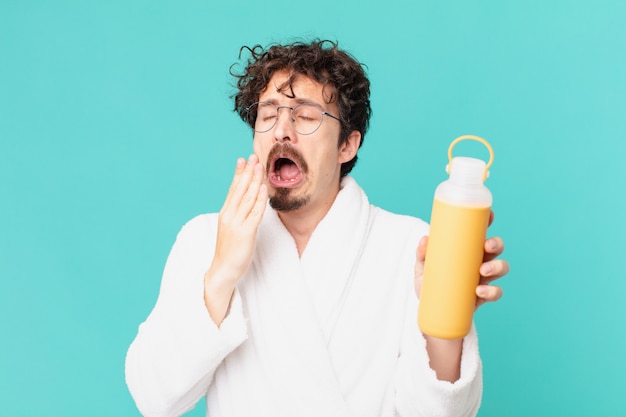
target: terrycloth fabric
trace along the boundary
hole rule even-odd
[[[475,416],[482,394],[482,377],[475,330],[464,341],[460,380],[452,384],[438,380],[429,366],[423,338],[416,325],[417,303],[413,279],[417,242],[427,231],[427,225],[418,219],[392,214],[370,205],[364,193],[352,178],[347,177],[330,211],[317,227],[300,258],[292,238],[274,211],[268,207],[259,229],[255,254],[251,267],[238,284],[229,314],[219,328],[210,319],[203,302],[203,276],[211,262],[217,231],[217,214],[196,217],[181,230],[167,262],[157,303],[129,349],[126,364],[127,383],[140,411],[146,416],[177,416],[192,408],[203,395],[207,396],[207,415],[211,417],[284,416],[390,417],[429,416]]]

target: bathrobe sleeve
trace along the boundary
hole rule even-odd
[[[146,321],[139,326],[138,334],[129,348],[126,359],[126,382],[140,412],[147,417],[179,416],[194,407],[198,400],[205,395],[209,386],[212,382],[214,373],[225,357],[247,338],[246,327],[240,296],[235,292],[229,313],[219,328],[211,319],[205,307],[203,296],[204,276],[213,256],[216,231],[215,215],[205,215],[194,218],[182,228],[170,253],[163,274],[159,296],[156,304]]]
[[[413,290],[409,295],[408,310],[398,363],[398,370],[396,380],[396,412],[401,417],[474,417],[477,413],[482,399],[482,366],[478,350],[476,331],[474,325],[464,340],[461,367],[460,379],[453,383],[438,380],[434,371],[430,368],[428,356],[426,349],[426,342],[416,323],[417,298]]]

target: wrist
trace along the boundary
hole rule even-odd
[[[435,372],[439,380],[454,382],[460,378],[460,366],[463,347],[463,339],[443,339],[423,334],[426,344],[426,348],[429,359],[429,365]]]
[[[221,262],[216,259],[214,259],[209,268],[205,273],[204,278],[204,282],[205,288],[209,287],[214,290],[227,289],[233,289],[241,276],[239,272]]]
[[[205,305],[209,314],[215,323],[219,326],[227,315],[229,311],[231,299],[234,292],[237,280],[232,278],[229,274],[211,267],[205,274],[204,279],[204,299]]]

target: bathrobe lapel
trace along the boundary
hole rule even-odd
[[[367,231],[369,206],[366,197],[352,179],[348,178],[329,213],[316,230],[300,260],[293,240],[274,210],[268,209],[259,228],[255,257],[246,278],[245,293],[252,342],[264,374],[269,376],[268,383],[277,408],[282,415],[347,417],[351,414],[341,392],[327,346],[345,293],[349,290],[353,268],[359,257],[364,236]]]
[[[246,299],[251,340],[259,360],[262,371],[268,378],[267,382],[279,416],[332,416],[349,417],[348,409],[339,389],[320,327],[310,298],[306,290],[301,264],[293,239],[273,210],[268,210],[260,227],[257,238],[257,251],[249,274],[244,277],[255,281],[246,284]]]
[[[342,188],[336,199],[332,208],[315,230],[301,259],[308,291],[311,296],[327,345],[331,343],[337,321],[345,304],[345,300],[351,289],[355,276],[355,271],[360,261],[374,217],[375,212],[371,209],[366,195],[351,177],[345,177],[342,183]]]

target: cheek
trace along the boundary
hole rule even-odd
[[[255,133],[255,136],[253,140],[253,149],[254,153],[260,156],[259,154],[263,152],[266,147],[266,146],[263,145],[263,141],[262,139],[257,137]]]
[[[267,156],[269,153],[269,149],[268,147],[263,145],[261,140],[255,139],[253,143],[253,150],[254,154],[256,154],[259,159],[259,160],[263,167],[265,167],[266,166]]]
[[[322,152],[317,154],[315,157],[318,161],[318,170],[319,174],[323,177],[334,177],[338,168],[339,164],[338,159],[338,153],[337,149],[329,147]]]

